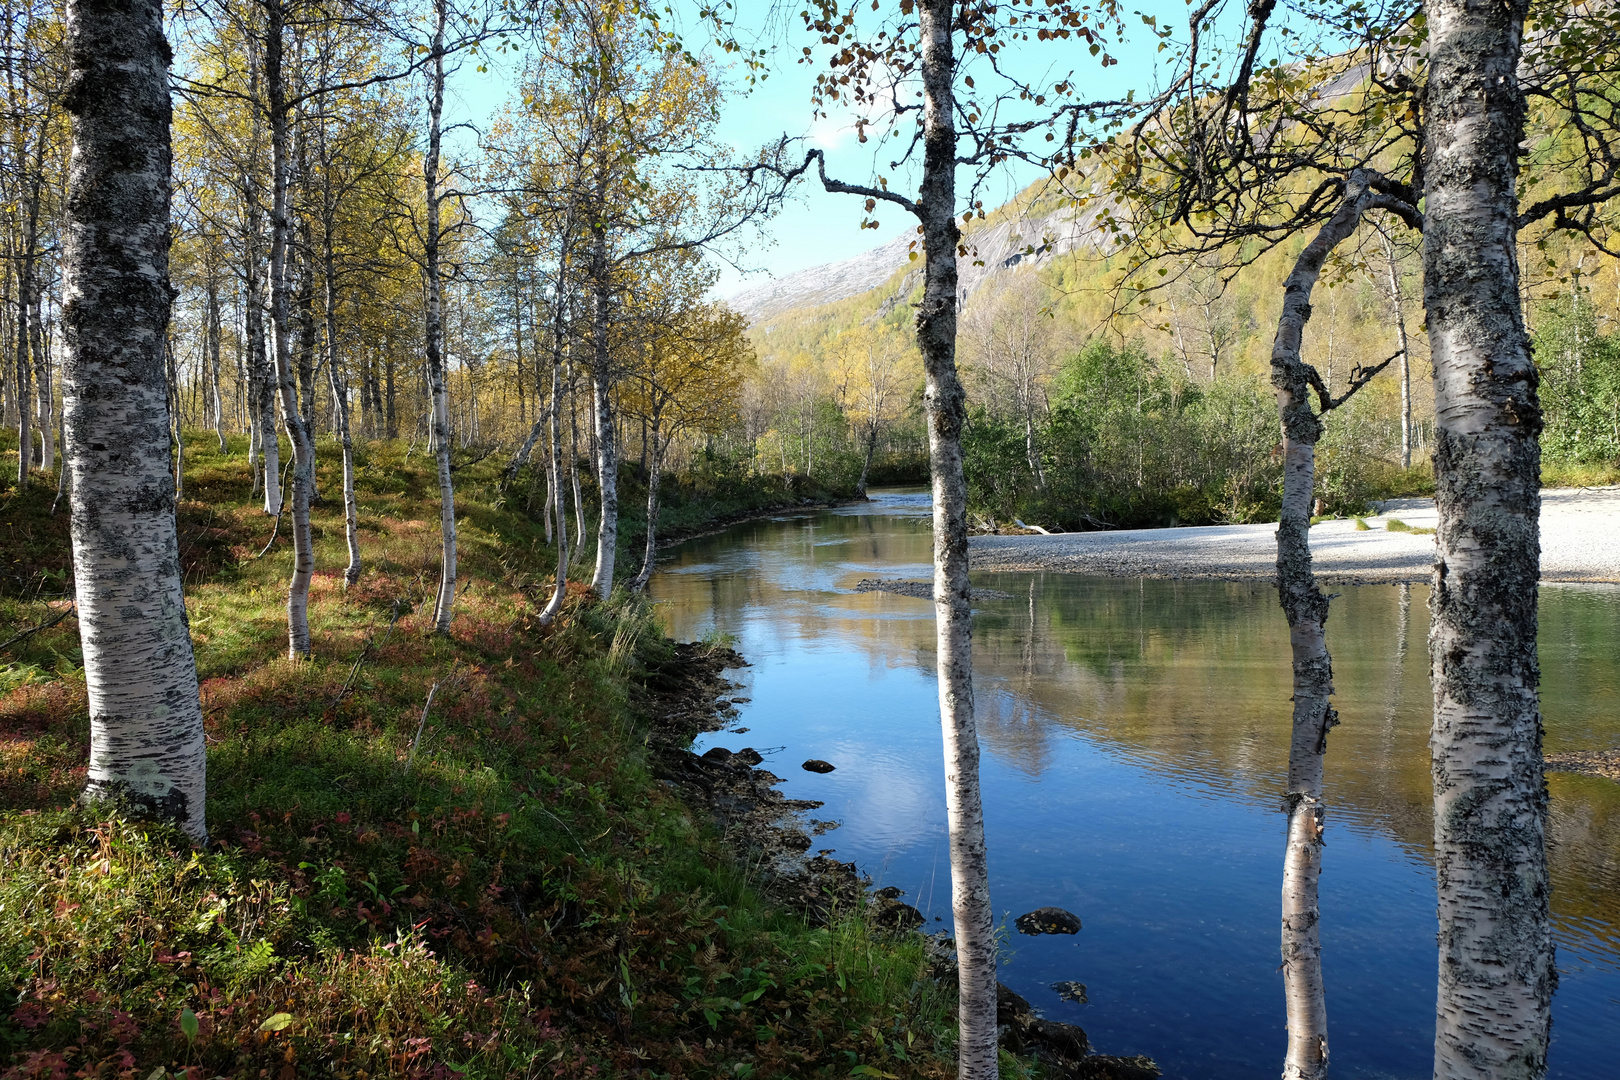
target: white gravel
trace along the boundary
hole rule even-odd
[[[1203,577],[1238,579],[1273,578],[1276,558],[1275,524],[1091,532],[1054,535],[978,536],[971,539],[970,557],[973,570],[1051,570],[1100,576]],[[1381,513],[1364,519],[1370,528],[1360,531],[1354,520],[1322,522],[1310,529],[1314,568],[1324,580],[1355,582],[1423,582],[1429,579],[1434,557],[1433,535],[1387,531],[1387,523],[1394,518],[1416,528],[1435,528],[1436,513],[1431,499],[1404,499],[1385,502]],[[1543,581],[1620,582],[1620,487],[1544,490],[1541,523]]]

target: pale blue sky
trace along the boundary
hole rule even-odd
[[[876,170],[887,174],[894,148],[882,148],[876,138],[863,147],[854,136],[851,114],[814,120],[809,96],[816,68],[793,62],[813,40],[795,19],[758,43],[771,50],[769,77],[749,91],[736,68],[732,72],[737,87],[724,106],[718,136],[745,154],[787,133],[826,150],[829,172],[851,182],[869,183]],[[760,231],[747,236],[734,254],[746,275],[727,265],[717,290],[723,296],[805,268],[854,256],[916,226],[898,206],[879,209],[880,230],[862,230],[863,201],[855,196],[826,194],[814,180],[801,184],[798,196]],[[1006,53],[1022,65],[1026,78],[1074,76],[1080,98],[1091,100],[1150,90],[1155,82],[1156,40],[1135,15],[1129,17],[1126,44],[1110,46],[1120,63],[1104,70],[1080,42],[1032,43]],[[483,75],[467,64],[453,81],[447,112],[483,127],[513,85],[511,70],[494,57]],[[995,207],[1038,176],[1029,166],[1008,166],[982,195],[986,208]],[[1143,7],[1170,19],[1184,20],[1185,5],[1174,0],[1152,0]],[[770,5],[760,0],[741,0],[742,20]],[[896,190],[915,190],[906,177],[889,176]]]

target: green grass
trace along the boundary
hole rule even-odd
[[[429,633],[437,569],[437,509],[429,460],[397,443],[363,447],[358,482],[366,575],[347,592],[335,446],[322,443],[311,614],[315,659],[285,660],[284,590],[291,559],[286,529],[261,559],[272,524],[250,500],[241,439],[225,457],[195,439],[178,520],[209,742],[209,851],[193,852],[176,833],[72,805],[83,783],[89,728],[75,622],[71,617],[0,655],[0,976],[0,1073],[9,1079],[65,1075],[288,1077],[726,1076],[847,1076],[859,1066],[894,1075],[946,1076],[954,995],[931,980],[921,938],[876,935],[854,911],[821,928],[765,903],[708,829],[648,772],[642,673],[670,654],[650,607],[620,598],[603,605],[576,591],[551,629],[533,618],[554,556],[520,500],[500,493],[493,460],[457,472],[463,585],[449,638]],[[66,512],[50,515],[51,486],[0,489],[6,567],[0,606],[11,625],[32,626],[60,608]],[[425,724],[422,708],[435,681],[441,686]]]
[[[1395,518],[1391,518],[1386,521],[1386,531],[1400,533],[1408,533],[1418,535],[1433,535],[1437,531],[1433,528],[1415,527]]]

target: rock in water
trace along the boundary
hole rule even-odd
[[[1010,1025],[1020,1028],[1026,1025],[1033,1016],[1033,1011],[1028,1001],[1011,989],[997,982],[997,1024],[1004,1027]]]
[[[816,773],[828,773],[835,770],[835,766],[825,761],[817,759],[810,759],[803,763],[802,769]]]
[[[1036,1018],[1029,1024],[1029,1034],[1033,1039],[1042,1043],[1061,1057],[1073,1060],[1081,1059],[1091,1052],[1087,1034],[1076,1025]]]
[[[1087,986],[1077,981],[1062,981],[1051,984],[1051,988],[1059,994],[1061,999],[1081,1004],[1087,1003]]]
[[[1147,1056],[1121,1057],[1106,1055],[1089,1055],[1070,1067],[1067,1075],[1075,1080],[1153,1080],[1161,1075],[1161,1069]]]
[[[762,755],[756,750],[750,747],[746,747],[736,752],[735,757],[751,766],[756,766],[762,763],[763,759]]]
[[[732,752],[725,748],[717,746],[711,748],[702,755],[703,759],[719,764],[728,764],[731,760],[732,756]]]
[[[1048,906],[1036,910],[1021,916],[1015,920],[1015,926],[1022,933],[1030,935],[1049,934],[1076,934],[1082,927],[1079,917],[1061,908]]]

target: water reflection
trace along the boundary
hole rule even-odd
[[[995,902],[1010,916],[1050,902],[1081,913],[1086,929],[1065,940],[1013,937],[1003,979],[1052,1017],[1082,1024],[1102,1049],[1153,1054],[1173,1077],[1250,1077],[1276,1070],[1284,1046],[1277,921],[1289,707],[1286,627],[1271,588],[1224,582],[1096,579],[1056,574],[984,574],[974,582],[1010,596],[975,603],[975,669]],[[824,840],[885,883],[899,885],[930,918],[949,913],[931,606],[921,599],[850,591],[860,577],[929,577],[927,495],[888,493],[869,505],[747,524],[674,550],[652,586],[677,637],[729,632],[752,663],[741,734],[720,733],[709,740],[732,748],[785,746],[772,762],[790,796],[826,800],[821,814],[847,823]],[[1322,895],[1334,1071],[1340,1077],[1418,1077],[1430,1074],[1435,958],[1428,751],[1427,587],[1347,587],[1328,623],[1342,723],[1331,739],[1327,763],[1330,822]],[[1562,981],[1555,1003],[1552,1075],[1586,1079],[1608,1074],[1606,1045],[1620,1018],[1620,785],[1554,773],[1550,847]],[[1549,751],[1607,748],[1620,742],[1620,708],[1613,657],[1620,634],[1620,590],[1561,586],[1543,590],[1543,697]],[[1046,986],[1063,978],[1089,984],[1091,1005],[1063,1002]],[[834,762],[838,771],[818,777],[796,767],[809,756]]]

